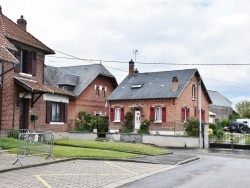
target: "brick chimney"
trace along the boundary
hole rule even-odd
[[[23,17],[23,15],[21,15],[21,16],[17,21],[17,25],[23,29],[24,30],[26,30],[27,22]]]
[[[177,91],[178,89],[178,78],[177,77],[173,77],[172,82],[172,91]]]
[[[134,69],[134,61],[133,63],[132,58],[130,62],[129,60],[129,75],[128,75],[130,78],[133,77]]]

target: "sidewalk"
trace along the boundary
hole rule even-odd
[[[220,149],[197,149],[167,148],[173,152],[172,154],[161,155],[151,156],[143,156],[134,158],[126,159],[115,159],[115,161],[122,161],[142,163],[161,164],[176,165],[180,165],[194,161],[199,160],[202,155],[228,155],[237,157],[238,156],[250,158],[250,150],[242,150]],[[32,156],[23,158],[21,158],[21,164],[18,160],[14,166],[13,164],[17,159],[17,155],[3,152],[0,152],[0,173],[15,170],[34,167],[38,166],[42,166],[50,164],[57,163],[74,160],[78,159],[81,160],[97,160],[114,161],[114,159],[105,159],[83,158],[56,158],[56,161],[52,158],[45,159],[45,157]]]

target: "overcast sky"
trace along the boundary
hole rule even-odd
[[[45,0],[41,1],[27,0],[0,0],[3,14],[15,22],[22,14],[27,21],[27,31],[33,35],[57,53],[54,57],[47,56],[45,63],[52,66],[72,66],[84,64],[101,63],[97,61],[88,61],[60,58],[55,57],[71,57],[64,54],[84,59],[101,60],[103,65],[114,75],[119,83],[128,75],[128,61],[135,58],[134,50],[138,50],[135,66],[140,72],[150,72],[197,68],[208,90],[217,91],[229,99],[234,104],[243,100],[250,100],[250,0],[244,0]]]

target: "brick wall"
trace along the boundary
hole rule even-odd
[[[109,78],[105,76],[98,76],[80,95],[80,96],[73,100],[70,100],[69,109],[69,113],[68,117],[70,125],[68,125],[73,127],[77,126],[74,123],[76,119],[76,118],[80,118],[79,113],[83,111],[86,111],[91,114],[94,115],[94,111],[101,111],[102,113],[106,112],[106,116],[109,116],[109,109],[105,107],[107,97],[111,94],[111,92],[115,89],[111,82]],[[105,92],[105,97],[103,97],[101,92],[99,92],[99,96],[96,95],[96,91],[95,88],[100,86],[108,88]]]
[[[139,104],[142,106],[141,111],[141,121],[146,120],[144,119],[150,120],[150,107],[158,105],[166,107],[166,122],[160,123],[152,123],[150,126],[150,130],[154,131],[179,130],[183,130],[183,122],[181,122],[181,110],[184,105],[190,109],[190,117],[197,117],[198,119],[198,112],[195,116],[195,111],[194,109],[198,107],[198,77],[196,74],[189,82],[180,96],[176,99],[166,99],[144,100],[138,100],[116,101],[109,101],[109,105],[113,107],[118,106],[124,107],[124,115],[130,111],[134,116],[134,109],[127,107],[135,104]],[[209,122],[209,117],[208,100],[204,92],[204,89],[202,89],[202,107],[205,111],[205,122]],[[110,127],[109,125],[110,130],[118,130],[122,128],[122,123],[110,122]],[[192,99],[192,85],[195,85],[196,90],[195,99]]]

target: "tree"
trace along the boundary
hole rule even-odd
[[[242,101],[237,103],[235,106],[236,111],[238,112],[241,117],[250,118],[250,101],[244,100]]]

